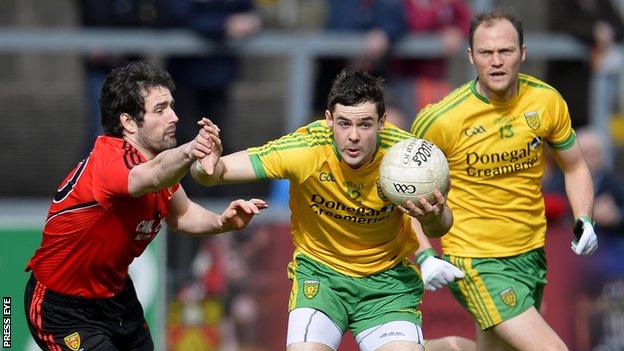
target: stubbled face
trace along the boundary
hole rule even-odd
[[[179,119],[173,109],[174,100],[169,89],[161,86],[157,86],[148,89],[144,99],[145,103],[145,111],[143,124],[138,129],[136,137],[137,142],[145,149],[155,155],[165,150],[175,147],[178,144],[175,137],[176,125]]]
[[[497,20],[493,22],[485,22],[478,26],[474,33],[472,47],[469,51],[469,58],[478,73],[477,91],[489,99],[501,101],[509,100],[517,94],[518,84],[518,76],[520,65],[525,60],[525,46],[520,47],[518,34],[510,21],[506,20]]]
[[[371,160],[376,150],[377,140],[377,136],[385,122],[386,116],[378,117],[375,103],[370,102],[365,102],[355,106],[345,106],[337,103],[332,114],[328,109],[325,113],[325,117],[328,124],[333,131],[334,135],[334,141],[343,161],[350,167],[354,169],[358,169]]]

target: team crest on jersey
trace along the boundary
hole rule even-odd
[[[349,197],[355,200],[357,200],[361,195],[360,191],[359,191],[355,189],[348,189],[346,192]]]
[[[517,297],[513,289],[514,288],[507,288],[499,293],[499,295],[504,303],[509,306],[514,308],[517,302]]]
[[[537,130],[540,126],[540,117],[537,111],[530,111],[532,112],[528,112],[524,113],[524,116],[527,123],[529,127],[533,130]]]
[[[319,290],[319,286],[320,284],[318,280],[305,280],[304,283],[303,291],[305,296],[309,299],[310,299],[314,298],[317,294]]]
[[[80,336],[78,332],[74,332],[63,339],[68,348],[72,350],[73,351],[78,351],[80,347],[81,343]]]

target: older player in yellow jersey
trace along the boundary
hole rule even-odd
[[[567,350],[566,345],[538,313],[546,280],[546,265],[544,249],[546,223],[540,183],[544,170],[544,145],[550,146],[565,176],[567,195],[575,217],[579,220],[580,238],[572,242],[572,250],[579,255],[592,254],[598,245],[591,221],[594,196],[592,178],[576,141],[566,103],[555,89],[533,77],[519,73],[519,68],[525,57],[522,24],[509,13],[494,11],[476,17],[471,24],[469,58],[476,69],[478,77],[450,94],[438,103],[427,107],[419,113],[411,128],[413,135],[432,141],[443,150],[448,159],[453,187],[448,195],[448,204],[455,216],[454,226],[441,241],[446,260],[437,258],[427,242],[422,245],[416,260],[421,264],[425,286],[433,290],[453,280],[458,266],[466,277],[452,282],[450,287],[456,298],[472,315],[478,324],[477,349],[481,351],[509,350]]]
[[[361,350],[393,351],[424,350],[419,307],[423,290],[422,281],[416,269],[405,257],[419,246],[411,221],[412,216],[418,219],[425,234],[435,238],[445,234],[454,221],[442,194],[436,191],[437,204],[430,204],[424,198],[400,208],[389,201],[380,190],[378,167],[388,147],[412,135],[386,122],[384,95],[381,81],[361,71],[346,70],[339,74],[332,86],[324,119],[314,122],[278,139],[256,147],[218,158],[214,154],[192,167],[192,175],[203,185],[284,178],[290,180],[290,201],[292,233],[295,249],[288,271],[292,284],[289,306],[287,345],[289,351],[313,350],[317,351],[337,350],[344,333],[351,330]]]

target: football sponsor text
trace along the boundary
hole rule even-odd
[[[314,210],[317,215],[323,215],[360,224],[369,224],[378,222],[386,219],[390,217],[391,212],[395,209],[395,205],[391,204],[386,205],[379,209],[375,209],[363,206],[354,207],[339,201],[327,200],[322,196],[317,194],[313,194],[310,199],[310,207]]]
[[[540,154],[536,152],[531,143],[527,143],[525,148],[485,154],[480,154],[476,152],[470,152],[466,154],[466,171],[469,176],[476,177],[488,177],[511,173],[528,168],[534,167],[540,159]]]

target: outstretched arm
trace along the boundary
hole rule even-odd
[[[211,140],[211,135],[215,133],[215,126],[210,123],[202,126],[194,140],[175,148],[163,151],[150,160],[132,168],[128,176],[128,190],[130,195],[136,197],[152,192],[165,187],[169,187],[179,182],[184,175],[188,172],[190,165],[195,159],[205,157],[210,154],[213,148],[214,144]]]
[[[247,182],[257,180],[255,172],[247,151],[243,150],[226,156],[221,157],[222,149],[218,128],[208,129],[210,134],[210,138],[214,146],[211,151],[204,157],[198,157],[191,167],[190,171],[194,180],[205,186],[209,186],[218,184]],[[211,121],[207,120],[199,122],[201,126]]]
[[[176,192],[171,200],[170,210],[166,220],[169,227],[182,233],[193,235],[212,235],[240,229],[248,225],[252,218],[263,210],[269,206],[265,201],[258,199],[253,199],[246,201],[241,199],[231,202],[227,208],[220,214],[215,213],[204,208],[198,204],[191,201],[181,187]]]
[[[250,158],[246,150],[244,150],[215,159],[211,154],[200,160],[195,161],[191,167],[191,175],[197,182],[205,186],[210,186],[220,184],[248,182],[257,180]],[[213,169],[209,173],[207,169]]]

